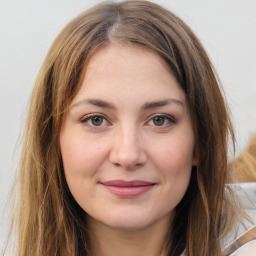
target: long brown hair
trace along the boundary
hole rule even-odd
[[[227,141],[229,136],[233,141],[233,132],[231,124],[217,78],[207,54],[198,39],[188,26],[174,14],[156,4],[146,1],[126,1],[119,3],[103,3],[81,14],[66,26],[52,45],[39,73],[30,101],[21,154],[18,179],[19,188],[16,212],[16,224],[18,228],[18,256],[24,256],[31,255],[35,256],[56,255],[66,256],[89,255],[85,214],[72,197],[67,186],[64,175],[59,145],[59,134],[65,113],[80,87],[82,79],[86,72],[86,66],[91,56],[101,48],[113,42],[136,45],[155,51],[168,63],[170,70],[175,76],[186,95],[194,130],[196,145],[196,154],[199,161],[197,166],[193,168],[189,187],[183,199],[176,208],[173,224],[170,228],[169,255],[177,255],[178,252],[186,247],[187,256],[215,256],[221,253],[220,244],[228,219],[229,202],[225,193],[224,189],[227,178]],[[226,207],[224,219],[221,214],[224,206]]]

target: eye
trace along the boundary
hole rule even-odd
[[[84,123],[89,126],[94,127],[99,127],[108,125],[109,123],[104,116],[97,114],[91,114],[86,116],[80,121],[83,123]]]
[[[154,124],[154,125],[159,126],[160,126],[164,125],[165,121],[165,117],[161,116],[157,116],[152,119],[152,120]]]
[[[158,116],[154,116],[151,120],[149,120],[148,124],[156,127],[163,127],[161,128],[167,127],[174,123],[176,123],[176,120],[172,117],[168,115],[156,115]]]

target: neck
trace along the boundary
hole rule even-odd
[[[140,229],[126,230],[118,229],[107,226],[94,220],[88,220],[89,227],[90,249],[92,256],[158,256],[165,256],[169,253],[166,252],[167,243],[166,245],[167,235],[170,223],[170,219],[169,216],[165,218],[151,225],[151,226]]]

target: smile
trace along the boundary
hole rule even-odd
[[[149,182],[145,181],[137,180],[130,181],[118,180],[113,180],[109,181],[100,183],[105,186],[105,188],[113,194],[120,197],[126,198],[137,197],[153,188],[156,184],[156,183]]]

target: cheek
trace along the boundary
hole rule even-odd
[[[102,148],[101,144],[96,141],[93,142],[89,140],[84,140],[81,136],[75,135],[64,134],[61,135],[60,140],[61,153],[65,172],[67,176],[70,174],[77,176],[90,176],[94,174],[97,170],[101,164],[104,159],[105,151],[104,153],[104,148]]]
[[[157,157],[158,158],[154,157],[158,164],[162,166],[162,169],[167,170],[170,175],[178,175],[182,173],[184,171],[190,171],[193,164],[193,143],[194,142],[183,139],[179,139],[181,140],[167,140],[158,147],[154,147],[154,152],[152,152],[152,155]]]
[[[158,198],[162,197],[165,203],[164,205],[159,202],[159,210],[161,206],[163,212],[171,212],[177,205],[182,199],[188,187],[191,175],[192,164],[193,158],[193,139],[189,140],[188,138],[183,139],[183,138],[176,139],[175,140],[176,136],[171,136],[163,141],[158,141],[155,145],[151,150],[151,158],[153,162],[155,168],[160,176],[161,183],[162,185],[162,189],[158,196]]]
[[[69,133],[65,132],[60,135],[60,143],[61,153],[63,162],[65,177],[70,191],[74,198],[81,207],[86,210],[86,205],[93,202],[95,197],[94,192],[94,186],[97,182],[98,173],[100,172],[101,166],[106,156],[106,147],[102,147],[101,143],[96,140],[85,139],[81,133],[77,132]]]

